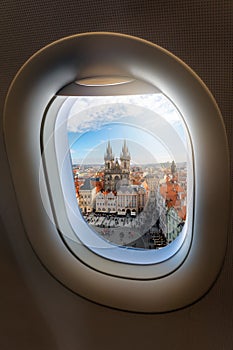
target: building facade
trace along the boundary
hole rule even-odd
[[[79,191],[79,196],[78,203],[80,208],[83,213],[90,213],[93,211],[95,198],[96,196],[96,187],[92,185],[91,179],[86,179],[84,183],[80,188]]]
[[[128,214],[133,216],[143,210],[147,200],[147,192],[144,187],[135,185],[123,185],[117,191],[113,191],[107,192],[109,191],[98,192],[96,196],[95,205],[95,211],[98,213],[112,213],[119,215],[123,215],[123,216]]]
[[[166,177],[166,179],[161,182],[157,188],[156,195],[157,209],[159,220],[159,227],[165,235],[169,244],[171,242],[178,236],[182,229],[186,219],[186,191],[177,181],[177,171],[175,163],[173,161],[171,168],[171,175]]]
[[[97,213],[116,213],[117,211],[117,198],[115,193],[111,192],[98,192],[96,196],[96,202],[95,209]]]

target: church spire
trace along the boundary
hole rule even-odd
[[[114,158],[114,156],[112,152],[112,148],[110,144],[110,141],[108,141],[108,142],[105,155],[104,157],[105,161],[108,160],[113,160]]]
[[[126,142],[126,141],[125,139],[122,147],[121,157],[119,157],[123,160],[130,160],[130,155]]]

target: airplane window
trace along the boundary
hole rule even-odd
[[[72,233],[67,233],[67,227],[61,230],[63,237],[77,241],[95,253],[110,260],[135,264],[152,264],[166,260],[178,251],[185,239],[190,240],[193,231],[187,225],[192,219],[193,177],[191,144],[186,126],[182,116],[172,102],[160,91],[129,78],[108,79],[104,77],[97,82],[92,79],[85,80],[85,87],[95,86],[95,94],[87,95],[88,90],[82,91],[83,82],[66,87],[59,92],[47,112],[46,120],[54,120],[55,132],[51,128],[46,139],[54,140],[57,160],[60,173],[64,203]],[[108,93],[99,92],[99,84],[108,88]],[[127,93],[121,93],[122,86]],[[142,90],[141,94],[138,88],[141,84]],[[109,86],[113,86],[113,95]],[[73,96],[66,96],[72,91]],[[48,152],[45,147],[45,157]],[[44,144],[48,144],[45,137]],[[135,94],[135,85],[138,90]]]
[[[226,246],[229,209],[229,160],[226,135],[220,112],[209,90],[195,73],[184,63],[172,54],[156,45],[137,38],[115,33],[86,33],[62,39],[37,52],[22,68],[14,80],[8,93],[4,111],[4,134],[7,155],[18,206],[27,235],[34,250],[44,265],[64,286],[92,301],[115,308],[139,312],[164,312],[184,307],[198,300],[210,289],[217,277],[223,263]],[[216,172],[216,158],[221,174]]]

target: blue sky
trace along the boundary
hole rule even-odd
[[[108,140],[110,140],[115,157],[119,157],[124,138],[127,142],[133,164],[141,164],[162,162],[174,160],[177,162],[186,160],[187,145],[186,134],[181,116],[170,101],[163,94],[154,94],[152,95],[112,96],[96,97],[80,97],[76,99],[70,111],[68,121],[68,137],[71,153],[72,163],[86,163],[90,164],[103,163],[104,154]]]

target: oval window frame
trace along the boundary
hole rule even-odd
[[[12,83],[6,101],[4,113],[4,132],[6,149],[17,198],[19,208],[28,237],[35,251],[43,263],[54,276],[66,286],[78,294],[95,302],[115,308],[138,312],[164,312],[180,308],[192,303],[205,294],[215,281],[223,263],[226,246],[230,196],[229,195],[229,160],[226,133],[220,112],[211,94],[197,75],[179,59],[164,49],[147,41],[126,35],[113,33],[88,33],[73,36],[59,40],[39,51],[23,66]],[[194,199],[193,239],[185,260],[181,261],[177,253],[172,259],[173,273],[163,274],[162,279],[157,276],[140,279],[102,273],[84,264],[72,254],[63,241],[54,222],[49,217],[53,212],[46,182],[47,173],[42,174],[43,199],[46,198],[46,210],[41,196],[40,187],[41,142],[40,135],[43,117],[49,103],[60,89],[71,82],[83,78],[104,75],[133,76],[157,87],[174,102],[186,120],[193,144],[195,181]],[[218,237],[219,232],[223,232],[217,250],[213,243]],[[221,171],[221,180],[216,172],[216,163],[215,156],[218,160],[218,167]],[[216,203],[210,199],[214,191]],[[178,265],[174,268],[174,259],[178,259]],[[219,184],[221,191],[215,191]],[[123,268],[128,264],[122,264]]]

